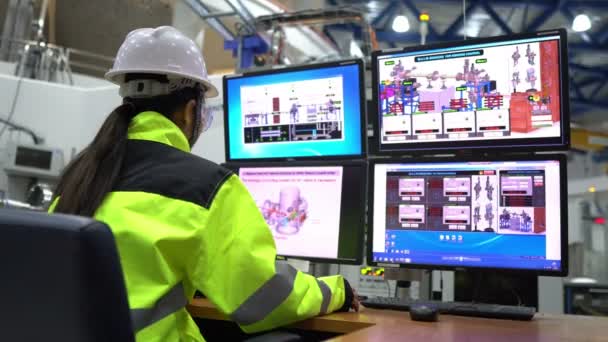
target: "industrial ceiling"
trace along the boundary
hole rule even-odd
[[[381,47],[392,47],[419,44],[418,16],[422,11],[431,15],[427,43],[463,39],[464,33],[469,37],[489,36],[562,27],[571,28],[573,17],[583,12],[590,16],[593,24],[590,30],[580,33],[571,31],[569,35],[571,100],[574,120],[591,122],[604,121],[608,104],[608,1],[604,0],[431,0],[426,1],[410,0],[365,1],[361,0],[231,0],[227,1],[217,0],[106,0],[102,1],[56,0],[56,44],[92,52],[106,56],[113,56],[124,36],[131,29],[144,26],[148,27],[176,23],[175,10],[176,4],[191,10],[193,5],[204,7],[209,13],[228,12],[236,8],[241,15],[223,17],[218,20],[207,19],[207,23],[219,34],[214,33],[213,39],[209,39],[204,43],[220,45],[226,33],[235,34],[234,24],[263,15],[293,10],[346,6],[362,11],[376,31],[376,37]],[[306,60],[307,55],[319,55],[333,49],[329,41],[361,38],[361,28],[353,24],[334,24],[326,26],[322,31],[299,28],[291,36],[293,54],[302,56],[302,60]],[[403,33],[397,33],[391,29],[391,23],[397,14],[406,16],[411,24],[410,31]],[[231,63],[226,61],[226,54],[211,54],[206,58],[219,60],[224,69]],[[0,1],[0,20],[6,12],[6,1]],[[199,17],[199,22],[189,23],[195,26],[207,27]],[[466,12],[466,30],[463,29],[463,7]],[[108,67],[100,64],[100,69]]]

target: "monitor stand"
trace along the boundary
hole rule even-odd
[[[455,272],[454,289],[454,300],[458,302],[468,302],[494,304],[517,306],[526,306],[538,308],[538,276],[534,275],[509,273],[501,273],[494,271],[469,270]]]

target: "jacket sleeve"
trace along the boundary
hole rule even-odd
[[[345,296],[352,301],[352,293],[345,293],[350,289],[341,276],[334,276],[317,278],[299,271],[283,262],[276,262],[276,249],[272,235],[258,208],[240,179],[233,175],[219,189],[209,209],[208,219],[201,233],[202,245],[192,265],[191,272],[193,284],[207,296],[217,307],[239,325],[247,333],[270,329],[314,316],[338,310],[347,310],[351,302],[345,303]]]
[[[47,211],[47,213],[51,214],[54,213],[55,209],[58,204],[59,200],[59,197],[56,197],[52,202]]]

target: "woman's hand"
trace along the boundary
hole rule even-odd
[[[351,309],[352,309],[356,312],[358,312],[360,310],[361,306],[359,299],[359,298],[355,289],[352,289],[353,293],[353,299],[351,305]]]

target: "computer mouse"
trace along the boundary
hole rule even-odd
[[[415,321],[434,322],[438,320],[439,313],[438,308],[431,305],[421,304],[414,304],[409,308],[410,318]]]

